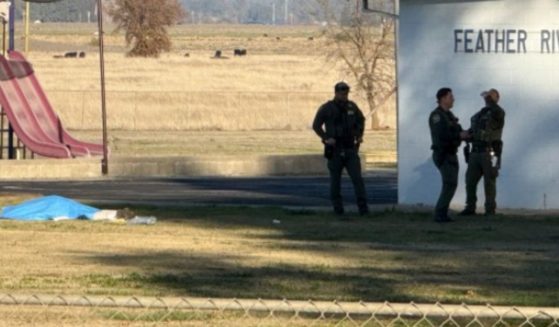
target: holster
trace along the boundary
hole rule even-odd
[[[491,168],[493,175],[494,178],[497,178],[499,175],[499,167],[497,166],[498,167],[493,167]]]
[[[324,157],[327,159],[332,159],[334,155],[334,145],[330,145],[326,144],[324,147]]]
[[[469,163],[469,161],[471,150],[470,143],[466,143],[466,145],[463,149],[464,157],[466,163]]]

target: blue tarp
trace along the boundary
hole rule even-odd
[[[100,210],[96,208],[84,205],[76,201],[59,196],[53,195],[34,199],[23,202],[17,205],[4,207],[0,215],[2,218],[20,220],[34,221],[51,220],[58,217],[65,217],[69,219],[83,218],[92,219],[93,215]]]

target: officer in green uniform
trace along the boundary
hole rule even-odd
[[[443,223],[452,221],[448,214],[449,206],[457,188],[459,167],[457,155],[457,150],[463,140],[469,137],[468,133],[462,130],[457,117],[449,110],[453,107],[454,101],[454,97],[450,88],[441,88],[436,94],[438,105],[436,109],[432,111],[429,117],[429,121],[432,143],[431,149],[433,150],[432,158],[442,177],[442,188],[435,209],[434,217],[435,221]]]
[[[496,180],[501,163],[502,145],[502,136],[505,120],[505,112],[498,104],[500,97],[499,92],[495,89],[491,89],[481,94],[485,101],[485,107],[483,108],[471,118],[471,125],[470,132],[472,137],[471,141],[472,145],[471,152],[468,157],[468,166],[466,174],[466,190],[467,196],[465,209],[461,213],[461,215],[475,215],[477,198],[476,193],[477,186],[482,176],[484,180],[485,202],[485,215],[491,215],[495,214],[496,206]]]
[[[341,180],[342,172],[345,167],[352,181],[354,188],[359,212],[362,216],[368,213],[367,197],[361,171],[361,161],[358,152],[363,139],[365,119],[361,111],[356,104],[348,99],[350,89],[349,85],[343,82],[335,84],[335,96],[333,100],[327,102],[320,107],[314,119],[313,129],[320,138],[325,146],[324,154],[328,161],[328,167],[330,175],[330,195],[335,214],[341,215],[345,212],[341,193]]]

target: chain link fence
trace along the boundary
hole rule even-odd
[[[191,298],[160,298],[109,296],[31,295],[0,294],[0,326],[176,326],[372,326],[376,327],[417,326],[436,327],[479,326],[504,327],[515,326],[538,327],[542,326],[559,327],[559,308],[511,307],[482,305],[407,304],[385,303],[270,300],[211,299]]]

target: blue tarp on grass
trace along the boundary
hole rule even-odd
[[[100,210],[96,208],[84,205],[76,201],[59,196],[53,195],[34,199],[23,202],[17,205],[4,207],[0,215],[2,218],[9,219],[31,221],[36,221],[51,220],[57,218],[64,217],[68,219],[72,219],[83,218],[92,219],[93,215]]]

